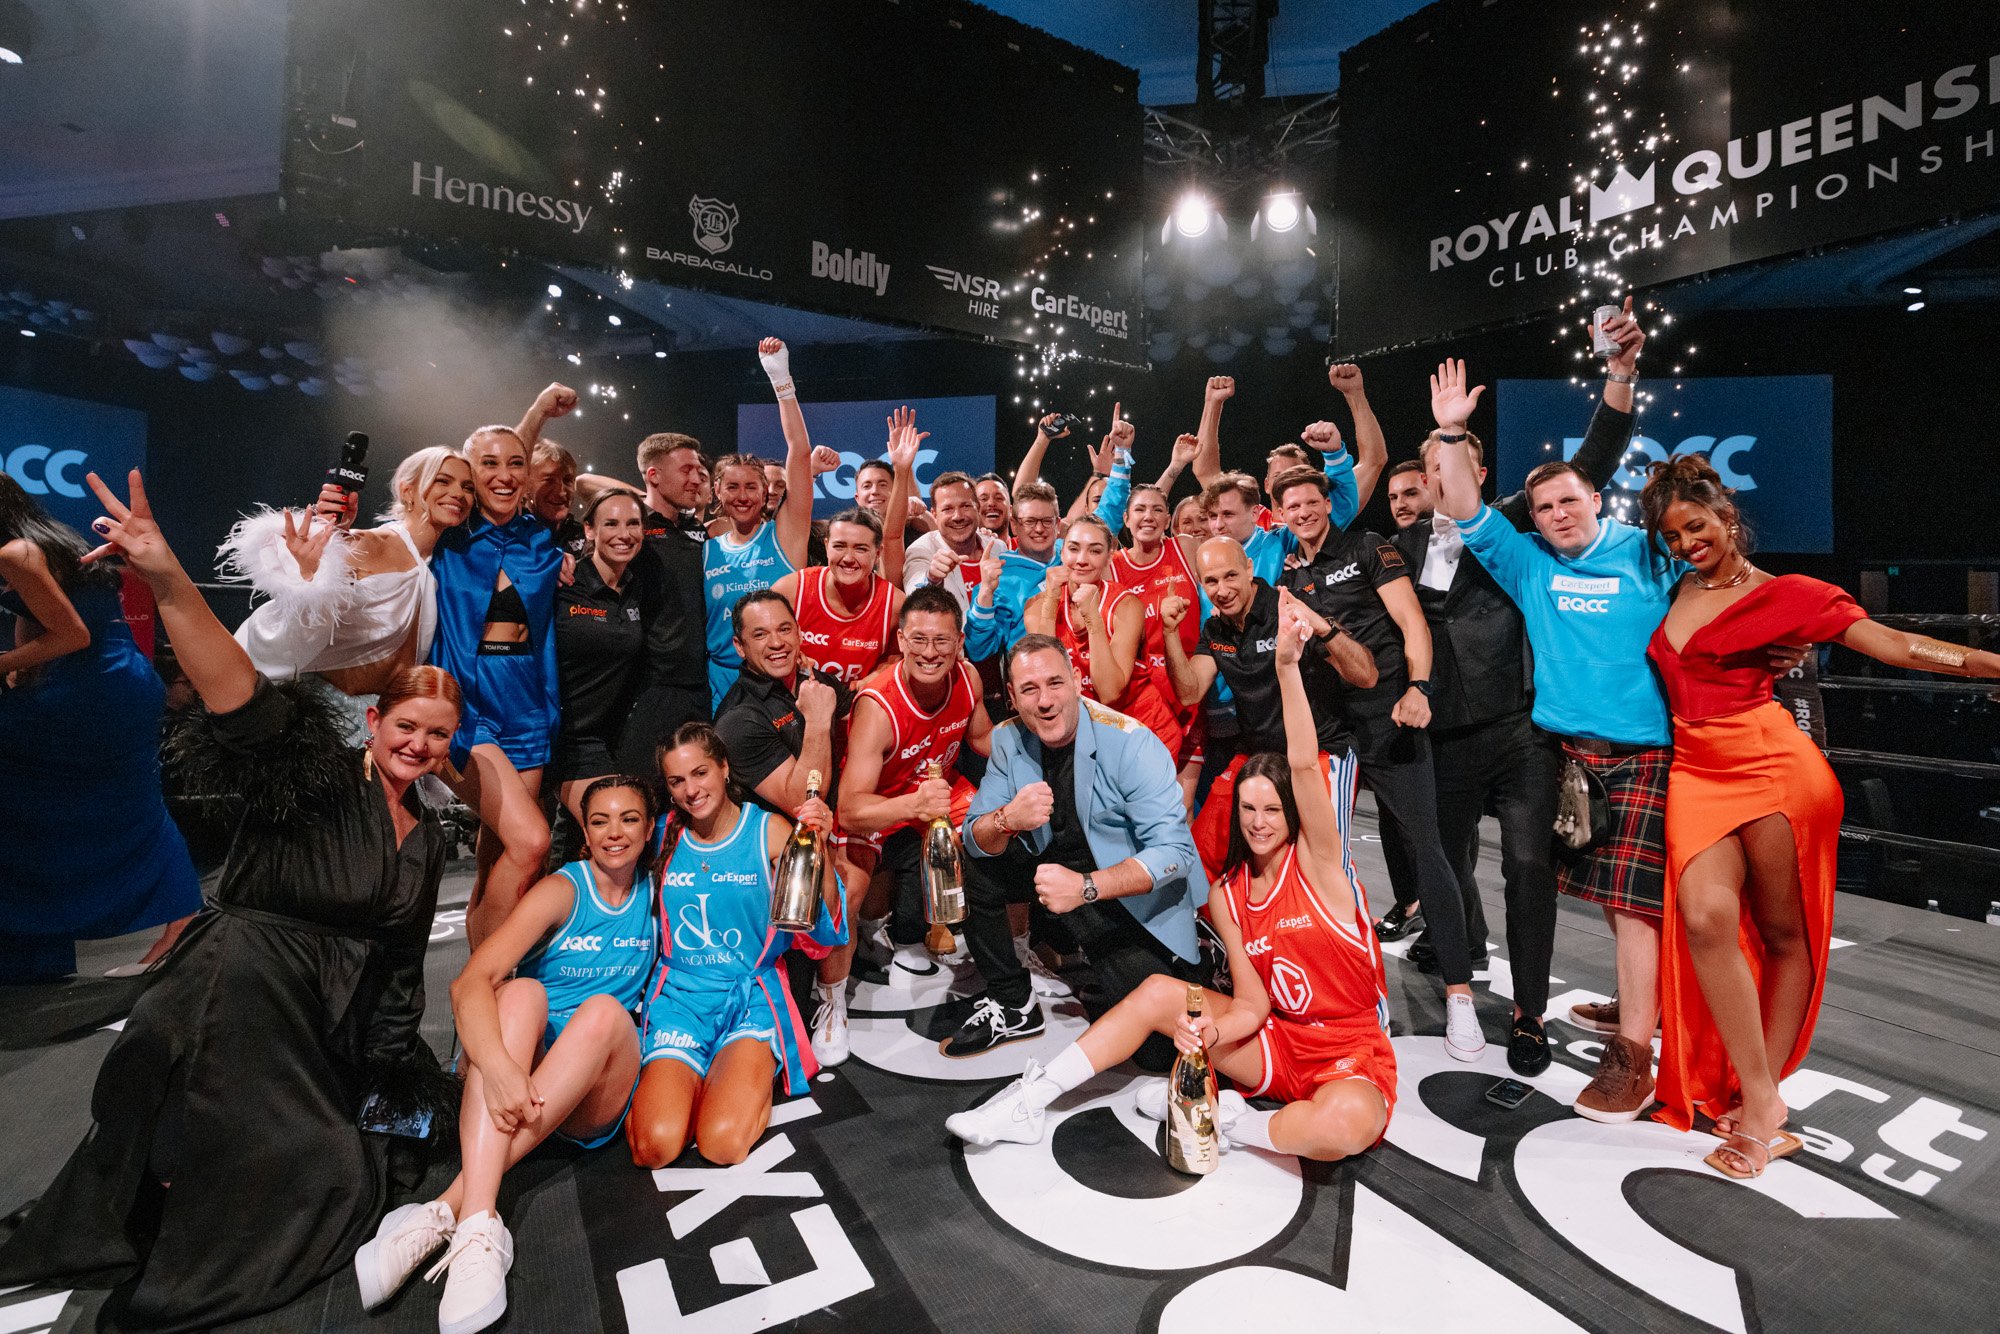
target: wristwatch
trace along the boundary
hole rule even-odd
[[[1636,385],[1639,376],[1635,373],[1628,375],[1611,372],[1607,372],[1605,379],[1611,383],[1626,385]]]
[[[1463,443],[1467,438],[1467,433],[1463,432],[1452,434],[1441,430],[1438,437],[1440,443]]]
[[[1425,680],[1412,680],[1408,682],[1409,687],[1416,689],[1428,699],[1432,698],[1432,683],[1426,678]]]
[[[1100,894],[1092,874],[1084,874],[1082,882],[1082,901],[1088,903],[1096,902]]]

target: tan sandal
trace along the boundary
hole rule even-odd
[[[1703,1161],[1724,1175],[1737,1180],[1748,1180],[1760,1177],[1771,1162],[1794,1155],[1802,1149],[1802,1142],[1795,1136],[1782,1131],[1768,1142],[1761,1142],[1750,1136],[1739,1132],[1728,1135],[1728,1144],[1706,1156]],[[1737,1147],[1739,1143],[1762,1152],[1762,1161],[1758,1162],[1752,1155]],[[1730,1164],[1730,1157],[1750,1165],[1751,1170],[1743,1171]]]

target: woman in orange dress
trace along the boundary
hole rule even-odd
[[[1784,1128],[1788,1115],[1778,1084],[1801,1063],[1810,1045],[1829,955],[1842,794],[1829,765],[1774,697],[1767,650],[1771,645],[1833,640],[1894,666],[1965,676],[2000,677],[2000,657],[1889,629],[1875,622],[1839,588],[1799,575],[1772,576],[1751,565],[1739,512],[1711,466],[1697,455],[1656,465],[1641,500],[1652,542],[1691,567],[1649,647],[1675,721],[1666,815],[1667,872],[1661,970],[1663,1038],[1658,1084],[1662,1122],[1690,1130],[1696,1109],[1713,1119],[1725,1144],[1706,1160],[1726,1175],[1747,1179],[1801,1146]]]

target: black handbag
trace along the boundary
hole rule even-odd
[[[1572,853],[1582,853],[1601,843],[1608,833],[1611,824],[1607,789],[1595,773],[1574,758],[1566,757],[1559,776],[1558,804],[1553,830],[1560,843]]]

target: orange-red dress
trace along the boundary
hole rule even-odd
[[[1826,760],[1774,697],[1765,652],[1770,645],[1836,639],[1866,614],[1839,588],[1804,576],[1784,575],[1761,584],[1695,632],[1678,652],[1668,642],[1662,625],[1648,645],[1674,719],[1674,747],[1666,807],[1667,867],[1660,974],[1663,1038],[1656,1094],[1664,1106],[1655,1119],[1690,1130],[1695,1109],[1715,1118],[1736,1104],[1739,1085],[1699,985],[1676,906],[1678,879],[1693,858],[1751,821],[1775,814],[1787,817],[1797,846],[1805,925],[1814,968],[1811,998],[1797,1042],[1781,1068],[1788,1075],[1799,1066],[1809,1047],[1824,984],[1831,932],[1842,793]],[[1747,906],[1740,921],[1741,944],[1754,978],[1760,974],[1763,950]]]

